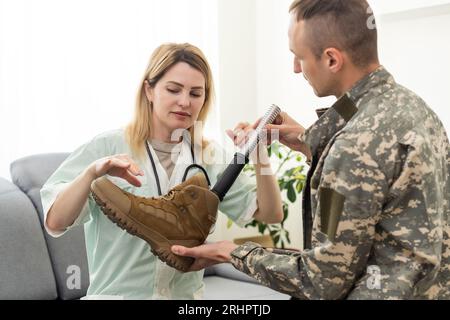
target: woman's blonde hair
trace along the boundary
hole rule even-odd
[[[171,67],[180,62],[184,62],[202,73],[205,79],[205,102],[199,114],[197,121],[205,121],[213,103],[214,97],[214,87],[211,69],[204,55],[200,49],[190,44],[186,43],[182,44],[169,43],[159,46],[153,53],[138,90],[133,120],[126,128],[125,133],[127,142],[128,142],[134,155],[141,158],[145,152],[145,143],[152,135],[151,118],[152,120],[152,107],[147,98],[145,90],[145,81],[148,81],[150,87],[154,88],[158,82],[166,73]],[[189,129],[192,143],[195,144],[194,137],[202,137],[201,142],[201,148],[207,147],[207,142],[203,138],[203,132],[194,132],[194,126]],[[204,126],[198,126],[197,131]]]

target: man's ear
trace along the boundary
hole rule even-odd
[[[325,57],[327,65],[331,72],[335,73],[339,72],[342,68],[344,63],[344,58],[343,53],[339,50],[335,48],[327,48],[324,52]]]

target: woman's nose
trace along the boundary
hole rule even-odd
[[[180,95],[179,98],[178,102],[180,106],[184,107],[188,107],[190,104],[190,98],[189,93],[184,93]]]

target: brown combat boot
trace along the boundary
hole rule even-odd
[[[188,271],[195,258],[177,256],[171,252],[171,245],[182,245],[188,247],[193,247],[203,244],[216,220],[219,200],[215,193],[210,191],[204,176],[200,173],[175,187],[165,196],[148,198],[136,196],[121,189],[105,177],[99,178],[92,183],[91,188],[93,197],[104,213],[115,223],[123,229],[149,243],[152,253],[172,267],[184,272]]]

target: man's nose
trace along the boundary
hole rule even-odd
[[[294,59],[294,71],[297,75],[298,74],[302,73],[302,69],[301,65],[297,59]]]

